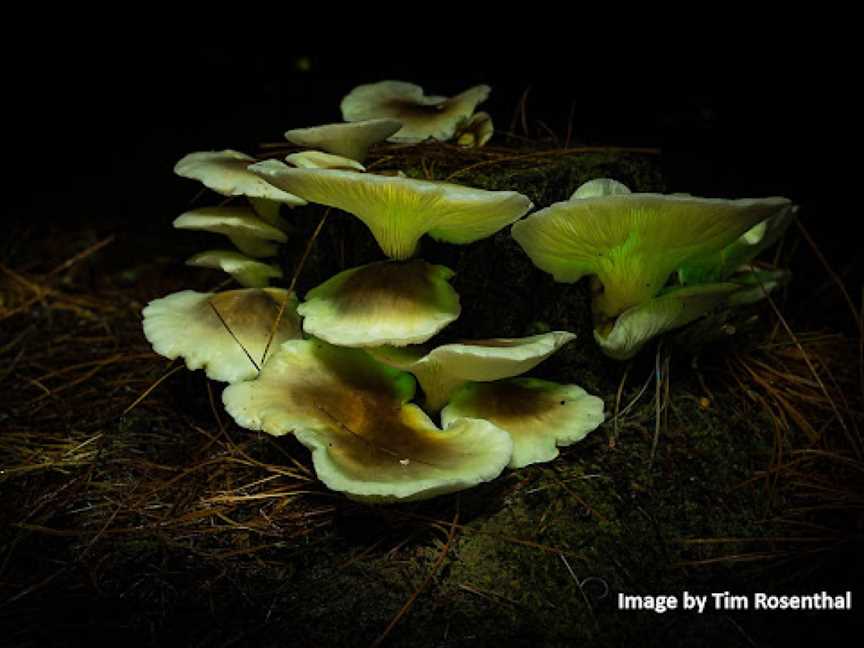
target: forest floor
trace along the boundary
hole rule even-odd
[[[316,481],[308,451],[291,437],[276,438],[237,427],[221,407],[221,385],[153,353],[141,330],[141,309],[151,300],[181,289],[210,290],[220,281],[215,272],[181,265],[209,236],[148,229],[126,221],[118,228],[84,221],[17,227],[0,252],[0,645],[75,646],[82,637],[153,646],[304,646],[663,645],[774,646],[805,637],[839,637],[856,612],[707,610],[666,612],[619,610],[618,595],[750,594],[844,593],[860,583],[864,473],[859,339],[826,326],[800,330],[783,316],[785,301],[796,299],[796,285],[722,324],[723,336],[720,322],[703,323],[704,338],[723,337],[704,347],[690,334],[651,345],[629,364],[610,361],[593,344],[587,286],[557,284],[533,266],[505,231],[470,247],[423,243],[422,257],[453,267],[464,313],[443,338],[511,337],[553,330],[574,330],[580,338],[535,370],[539,377],[578,384],[606,401],[607,423],[549,463],[510,471],[481,487],[419,503],[374,506],[351,501]],[[540,207],[565,198],[585,180],[609,175],[640,191],[665,190],[653,150],[492,148],[469,151],[439,146],[380,147],[371,158],[375,170],[400,169],[412,176],[523,191]],[[297,283],[300,294],[340,270],[376,259],[376,247],[364,226],[340,214],[327,222]],[[282,258],[289,276],[321,215],[312,205],[290,213],[293,235]],[[275,146],[261,148],[267,157],[283,153]]]

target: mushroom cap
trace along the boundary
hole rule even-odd
[[[494,125],[491,116],[485,112],[478,112],[473,115],[459,131],[456,136],[456,143],[461,146],[475,148],[483,147],[490,140],[494,133]]]
[[[197,152],[186,155],[174,166],[174,172],[182,177],[200,181],[207,187],[221,195],[230,196],[243,195],[252,198],[264,198],[291,206],[305,205],[305,200],[274,187],[246,169],[248,166],[255,163],[255,159],[243,153],[231,150],[222,151]]]
[[[425,354],[422,348],[399,349],[391,347],[382,347],[368,350],[372,356],[385,364],[411,372],[416,376],[424,391],[427,409],[437,411],[446,403],[453,391],[467,381],[486,382],[517,376],[532,369],[564,345],[576,338],[575,334],[564,331],[554,331],[547,333],[521,338],[500,338],[442,345]]]
[[[441,413],[442,426],[458,418],[480,418],[489,421],[511,435],[514,446],[509,468],[518,468],[555,459],[559,453],[557,447],[569,445],[581,440],[605,421],[603,400],[589,394],[578,385],[564,385],[534,378],[516,378],[508,380],[485,383],[468,383],[458,390]]]
[[[370,146],[385,140],[401,129],[402,123],[395,119],[378,118],[359,121],[348,120],[353,123],[339,123],[289,130],[284,135],[287,140],[298,145],[318,149],[360,162],[365,159]]]
[[[282,277],[282,270],[276,266],[254,260],[236,251],[224,250],[210,250],[195,255],[187,260],[186,264],[192,266],[220,269],[229,274],[243,286],[250,288],[261,288],[266,287],[270,279]]]
[[[647,301],[664,287],[671,273],[693,260],[720,250],[756,224],[786,209],[790,203],[784,198],[728,200],[654,194],[631,193],[576,199],[554,204],[513,225],[512,234],[537,267],[552,274],[558,282],[574,282],[586,275],[597,275],[603,287],[603,292],[594,298],[595,312],[603,318],[612,318],[630,308]]]
[[[415,143],[431,138],[444,142],[451,139],[459,128],[471,117],[477,106],[488,98],[491,88],[487,85],[475,86],[451,98],[435,96],[425,96],[422,87],[406,82],[389,80],[355,87],[341,102],[341,109],[344,121],[351,122],[379,118],[392,118],[402,122],[402,128],[388,139],[394,142]]]
[[[570,197],[570,200],[576,199],[591,198],[612,195],[619,195],[632,193],[630,189],[624,184],[616,180],[608,178],[597,178],[586,182],[579,186]]]
[[[459,418],[441,431],[416,405],[406,404],[415,391],[412,376],[378,364],[362,351],[333,347],[319,340],[285,342],[267,364],[257,380],[231,386],[223,392],[224,407],[240,426],[279,436],[293,432],[299,441],[312,450],[315,473],[331,489],[344,492],[351,498],[372,501],[415,500],[467,488],[496,477],[506,466],[513,448],[508,434],[486,421]]]
[[[283,232],[259,218],[251,207],[205,207],[186,212],[174,220],[173,227],[180,229],[208,231],[225,235],[245,254],[254,257],[266,257],[276,255],[277,247],[272,241],[284,242],[288,239]]]
[[[393,259],[407,259],[415,253],[419,239],[426,233],[438,240],[451,243],[465,244],[487,237],[523,216],[533,205],[526,196],[512,191],[489,191],[448,183],[424,181],[407,178],[327,169],[294,169],[272,159],[249,168],[278,187],[302,196],[307,200],[337,208],[355,215],[367,225],[384,253]]]
[[[426,341],[458,317],[461,311],[458,295],[448,282],[455,273],[444,266],[432,265],[422,260],[414,260],[406,262],[378,262],[343,271],[308,292],[299,312],[304,318],[304,328],[307,332],[333,344],[352,347],[363,347],[390,344],[400,346]]]
[[[351,170],[364,172],[365,168],[361,163],[353,159],[319,151],[309,150],[288,155],[285,159],[289,164],[299,168],[313,168],[334,169]]]
[[[632,357],[650,340],[658,335],[683,326],[707,314],[714,309],[727,303],[727,301],[740,287],[732,283],[721,283],[674,288],[655,298],[626,310],[618,316],[610,330],[606,334],[595,329],[594,334],[595,339],[606,355],[618,360],[625,360]]]
[[[250,357],[260,366],[265,349],[282,303],[287,303],[273,338],[271,348],[277,349],[282,342],[300,337],[300,322],[296,312],[297,300],[294,294],[282,289],[266,288],[233,290],[219,293],[202,293],[189,290],[178,292],[150,302],[142,311],[144,334],[156,353],[171,359],[182,357],[190,370],[204,368],[207,376],[215,381],[236,382],[254,378],[258,372]]]
[[[798,210],[798,205],[788,205],[783,211],[753,226],[729,245],[718,251],[695,259],[678,270],[678,276],[681,284],[696,284],[709,283],[728,280],[742,266],[753,260],[756,256],[779,240],[789,225],[793,221]]]

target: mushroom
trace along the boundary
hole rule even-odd
[[[229,274],[243,286],[251,288],[261,288],[267,286],[269,279],[282,277],[282,271],[276,266],[253,260],[238,252],[226,250],[210,250],[195,255],[187,260],[186,264],[191,266],[213,268],[220,269]]]
[[[494,126],[490,115],[485,112],[478,112],[473,115],[458,132],[456,136],[456,143],[460,146],[468,148],[478,148],[484,146],[491,138],[494,133]]]
[[[536,265],[561,282],[574,282],[584,276],[592,275],[600,282],[593,301],[596,320],[603,325],[630,308],[645,303],[663,289],[672,273],[692,261],[722,250],[754,225],[787,209],[791,202],[784,198],[726,200],[644,193],[612,194],[576,198],[550,206],[513,225],[512,235]]]
[[[425,397],[424,408],[431,412],[439,411],[447,402],[454,391],[468,382],[487,382],[520,375],[532,369],[576,336],[563,330],[522,338],[503,338],[471,341],[442,345],[426,353],[422,348],[396,348],[387,346],[369,349],[369,353],[379,361],[396,368],[411,372],[416,377],[424,392]]]
[[[173,225],[177,229],[200,230],[218,233],[228,236],[241,252],[253,257],[267,257],[276,255],[277,247],[272,241],[285,242],[287,238],[284,232],[258,217],[253,209],[246,207],[205,207],[186,212],[174,220]]]
[[[794,218],[798,210],[798,205],[788,205],[784,210],[754,226],[729,245],[720,250],[689,262],[678,270],[679,281],[683,284],[705,283],[723,281],[731,278],[741,267],[746,265],[760,253],[778,241]]]
[[[300,321],[296,313],[297,297],[282,288],[232,290],[218,293],[204,293],[188,290],[178,292],[150,302],[142,311],[144,334],[156,353],[171,359],[182,357],[190,370],[203,368],[210,379],[228,382],[248,380],[256,376],[270,336],[273,331],[272,348],[277,349],[282,342],[300,337]],[[274,327],[280,308],[283,312],[275,331]]]
[[[201,181],[205,186],[222,195],[229,196],[243,196],[273,201],[291,206],[297,206],[307,204],[304,200],[279,189],[266,182],[253,173],[247,170],[248,166],[255,163],[255,159],[243,153],[231,150],[222,151],[197,152],[186,155],[174,166],[174,172],[182,177]]]
[[[624,184],[616,180],[608,178],[597,178],[584,183],[577,188],[571,196],[570,200],[576,199],[591,198],[612,195],[631,194],[631,190]]]
[[[399,120],[403,127],[388,139],[393,142],[416,143],[431,138],[441,141],[450,140],[461,126],[465,124],[473,114],[477,105],[486,100],[491,90],[488,85],[477,85],[451,98],[436,96],[425,96],[422,88],[414,84],[398,81],[381,81],[381,82],[357,86],[341,101],[341,109],[344,120],[350,122],[387,117]]]
[[[523,216],[533,205],[526,196],[512,191],[489,191],[448,183],[327,169],[295,169],[272,159],[251,166],[250,170],[280,188],[297,194],[310,201],[338,208],[353,214],[367,225],[384,253],[391,258],[402,260],[409,258],[415,253],[419,239],[427,233],[434,239],[450,243],[465,244],[487,237]]]
[[[278,436],[290,433],[311,450],[317,475],[326,486],[358,500],[373,501],[415,500],[464,489],[497,477],[509,462],[513,446],[508,434],[487,421],[465,418],[452,420],[442,431],[415,405],[409,403],[416,386],[411,376],[377,363],[362,351],[333,347],[319,340],[287,341],[269,360],[256,380],[229,386],[223,393],[225,408],[240,426]]]
[[[426,341],[460,315],[459,297],[447,281],[454,275],[453,271],[443,266],[432,265],[422,260],[413,260],[406,262],[379,262],[343,271],[308,292],[298,312],[304,317],[304,328],[308,333],[334,344],[355,347],[379,346],[387,344],[400,346]]]
[[[396,119],[382,118],[374,118],[366,120],[347,120],[354,123],[339,123],[289,130],[284,135],[287,140],[298,145],[321,150],[360,162],[365,160],[370,146],[385,140],[401,129],[402,123]]]
[[[721,283],[673,288],[657,297],[627,309],[617,317],[613,323],[594,330],[595,339],[605,354],[617,360],[625,360],[631,358],[652,338],[665,332],[684,326],[707,314],[717,307],[728,304],[728,300],[741,288],[734,283]]]
[[[361,163],[349,158],[313,150],[309,150],[291,154],[285,157],[287,162],[295,167],[302,168],[317,168],[350,170],[364,172],[365,168]]]
[[[456,392],[441,413],[441,421],[444,426],[459,418],[480,418],[489,421],[511,435],[514,446],[509,468],[519,468],[535,463],[551,461],[559,455],[557,447],[570,445],[581,440],[605,420],[603,400],[589,394],[578,385],[564,385],[534,378],[515,378],[496,382],[466,384]]]

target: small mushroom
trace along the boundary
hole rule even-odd
[[[339,123],[289,130],[284,135],[287,140],[298,145],[321,150],[360,162],[365,160],[370,146],[383,141],[401,129],[402,123],[396,119],[382,118],[375,118],[366,120],[347,120],[354,123]]]
[[[787,209],[790,203],[784,198],[728,200],[641,193],[614,194],[580,198],[554,204],[513,225],[512,234],[537,267],[552,274],[557,281],[572,283],[584,276],[594,275],[599,281],[599,289],[592,300],[596,319],[603,325],[630,308],[644,303],[662,291],[673,272],[690,262],[723,249],[756,224]]]
[[[285,306],[272,340],[272,348],[277,349],[282,342],[300,337],[300,322],[296,313],[297,299],[293,294],[280,288],[230,290],[219,293],[202,293],[189,290],[178,292],[150,302],[143,310],[143,331],[155,352],[170,359],[182,357],[190,370],[203,368],[210,379],[228,382],[247,380],[256,377],[268,341],[283,302]]]
[[[246,168],[255,163],[255,159],[245,154],[231,150],[224,151],[196,152],[185,156],[174,166],[174,172],[182,177],[200,181],[207,187],[222,195],[229,196],[246,196],[250,198],[266,199],[291,206],[297,206],[306,204],[304,200],[272,186]]]
[[[195,255],[187,260],[186,264],[192,266],[220,269],[229,274],[243,286],[251,288],[261,288],[266,287],[270,279],[282,277],[282,271],[276,266],[254,260],[236,251],[222,250],[210,250]]]
[[[597,178],[584,183],[577,188],[571,196],[571,200],[575,199],[592,198],[613,195],[619,195],[632,193],[630,189],[624,184],[616,180],[608,178]]]
[[[604,353],[608,356],[618,360],[625,360],[631,358],[651,339],[663,333],[681,327],[702,317],[719,306],[726,305],[729,299],[740,287],[732,283],[721,283],[674,288],[670,289],[659,296],[626,310],[617,317],[613,324],[594,330],[594,337]]]
[[[447,402],[455,390],[468,382],[487,382],[520,375],[532,369],[576,336],[563,330],[522,338],[500,338],[442,345],[427,353],[421,348],[406,348],[382,347],[369,349],[369,353],[379,361],[396,368],[411,372],[417,379],[425,394],[424,408],[431,412],[439,411]]]
[[[468,383],[456,392],[441,413],[442,426],[458,418],[481,418],[489,421],[510,434],[515,448],[508,467],[520,468],[530,464],[551,461],[559,455],[558,447],[570,445],[581,440],[605,420],[603,400],[589,394],[579,386],[559,384],[534,378],[515,378],[508,380],[485,383]]]
[[[343,271],[307,293],[304,303],[299,308],[299,312],[304,318],[304,328],[308,333],[334,344],[353,347],[379,346],[387,344],[400,346],[426,341],[459,316],[460,312],[459,297],[448,282],[454,273],[444,266],[432,265],[420,259],[406,262],[379,262]]]
[[[392,118],[402,122],[402,128],[388,139],[393,142],[416,143],[431,138],[441,141],[450,140],[461,126],[465,124],[474,113],[476,106],[487,99],[491,89],[488,85],[475,86],[451,98],[435,96],[425,96],[422,88],[414,84],[398,81],[383,81],[376,83],[361,85],[353,89],[341,102],[343,120],[350,122],[379,118]]]
[[[298,168],[316,168],[350,170],[364,172],[365,168],[361,163],[349,158],[313,150],[309,150],[291,154],[285,158],[288,163]]]
[[[245,254],[254,257],[269,257],[276,255],[277,247],[273,242],[284,242],[288,239],[283,232],[258,217],[253,209],[248,207],[205,207],[186,212],[174,220],[173,227],[180,229],[208,231],[225,235]]]
[[[427,232],[433,239],[456,244],[465,244],[487,237],[523,216],[533,205],[526,196],[512,191],[487,191],[449,183],[425,181],[399,177],[325,169],[304,169],[292,168],[273,159],[251,166],[250,170],[278,187],[301,196],[307,200],[344,210],[360,218],[369,228],[384,253],[390,258],[402,260],[409,258],[415,253],[419,239]]]
[[[416,406],[408,403],[416,389],[412,376],[379,364],[362,351],[333,347],[319,340],[287,341],[268,362],[256,380],[229,386],[223,393],[225,408],[240,426],[278,436],[293,433],[300,442],[311,450],[316,473],[325,485],[354,499],[377,502],[415,500],[468,488],[498,476],[509,461],[513,446],[508,434],[487,421],[463,418],[451,421],[442,431]]]
[[[456,143],[460,146],[468,148],[478,148],[484,146],[491,138],[494,133],[494,126],[490,115],[485,112],[478,112],[473,115],[459,131],[456,136]]]

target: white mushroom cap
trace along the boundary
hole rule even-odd
[[[605,420],[603,400],[589,394],[579,386],[561,384],[533,378],[515,378],[496,382],[466,384],[454,394],[448,405],[441,412],[442,426],[458,418],[479,418],[487,420],[510,434],[514,447],[509,467],[519,468],[535,463],[551,461],[559,455],[558,447],[572,444],[581,440]]]
[[[483,146],[490,140],[494,133],[494,126],[490,115],[485,112],[478,112],[471,117],[464,126],[462,126],[456,136],[456,143],[461,146],[478,148]]]
[[[331,489],[344,492],[351,498],[369,501],[416,500],[463,489],[496,478],[508,463],[513,445],[507,433],[484,420],[456,419],[442,431],[415,405],[405,404],[414,394],[414,380],[408,375],[383,366],[361,351],[334,347],[318,340],[286,342],[267,364],[257,380],[231,386],[223,392],[224,407],[240,426],[279,436],[293,432],[299,441],[312,450],[316,474]]]
[[[249,168],[275,185],[311,201],[344,210],[358,217],[369,227],[384,253],[393,259],[407,259],[415,253],[419,239],[427,233],[435,239],[450,243],[465,244],[487,237],[523,216],[533,205],[526,196],[512,191],[488,191],[447,183],[425,181],[399,177],[325,169],[296,169],[270,159]]]
[[[218,293],[203,293],[187,290],[151,301],[143,310],[143,327],[145,336],[157,353],[170,359],[182,357],[190,370],[203,368],[209,378],[220,381],[235,382],[254,378],[258,372],[254,364],[260,364],[282,302],[287,303],[272,341],[272,348],[276,350],[282,342],[300,337],[300,322],[296,313],[297,299],[293,294],[279,288],[234,290]]]
[[[530,370],[577,336],[565,331],[555,331],[548,333],[522,338],[500,338],[442,345],[425,354],[422,349],[384,347],[369,349],[369,353],[383,363],[413,373],[423,389],[426,400],[424,405],[428,411],[436,411],[445,405],[454,391],[467,382],[486,382],[517,376]]]
[[[407,262],[378,262],[343,271],[307,293],[305,302],[299,307],[299,312],[304,318],[304,329],[310,334],[334,344],[353,347],[364,347],[388,344],[400,346],[426,341],[458,317],[461,310],[458,296],[448,282],[454,273],[447,267],[432,265],[420,259]]]
[[[248,166],[255,163],[255,159],[245,154],[231,150],[224,151],[196,152],[185,156],[175,165],[174,172],[182,177],[197,180],[215,192],[227,196],[242,196],[267,199],[291,206],[306,205],[304,200],[274,187],[246,169]]]
[[[619,315],[608,332],[595,330],[593,335],[605,354],[615,359],[624,360],[631,358],[651,339],[663,333],[681,327],[694,321],[720,306],[727,304],[727,300],[741,287],[731,283],[691,286],[671,289],[659,296],[625,311]]]
[[[661,291],[672,273],[689,262],[724,248],[757,223],[785,210],[790,203],[784,198],[730,200],[634,193],[574,199],[552,205],[513,225],[512,234],[537,267],[552,274],[557,281],[574,282],[584,276],[595,275],[604,289],[592,302],[599,319],[611,319],[629,308],[646,302]]]
[[[616,180],[608,178],[598,178],[586,182],[581,185],[575,190],[570,199],[594,198],[603,196],[627,194],[632,193],[630,189],[622,183]]]
[[[192,266],[220,269],[234,277],[243,287],[256,288],[262,288],[266,286],[271,278],[277,278],[282,277],[282,271],[276,266],[253,260],[238,252],[226,250],[210,250],[195,255],[187,260],[186,264]]]
[[[383,141],[401,129],[402,123],[396,119],[378,118],[360,121],[348,120],[354,123],[336,123],[307,128],[289,130],[284,135],[287,140],[298,145],[322,150],[340,156],[362,162],[366,157],[370,146]]]
[[[309,150],[291,154],[285,158],[288,163],[299,168],[315,168],[332,169],[353,170],[362,172],[366,169],[361,163],[349,158],[313,150]]]
[[[414,84],[398,81],[384,81],[376,83],[362,85],[355,88],[341,101],[342,118],[349,122],[387,117],[399,120],[403,126],[389,141],[415,143],[431,138],[441,141],[450,140],[456,132],[474,113],[476,106],[486,100],[491,90],[487,85],[475,86],[451,98],[425,96],[422,88]]]
[[[186,212],[173,221],[174,228],[207,231],[226,235],[243,253],[253,257],[267,257],[276,255],[277,247],[272,241],[285,242],[287,238],[284,232],[260,219],[253,209],[248,207],[205,207]]]

